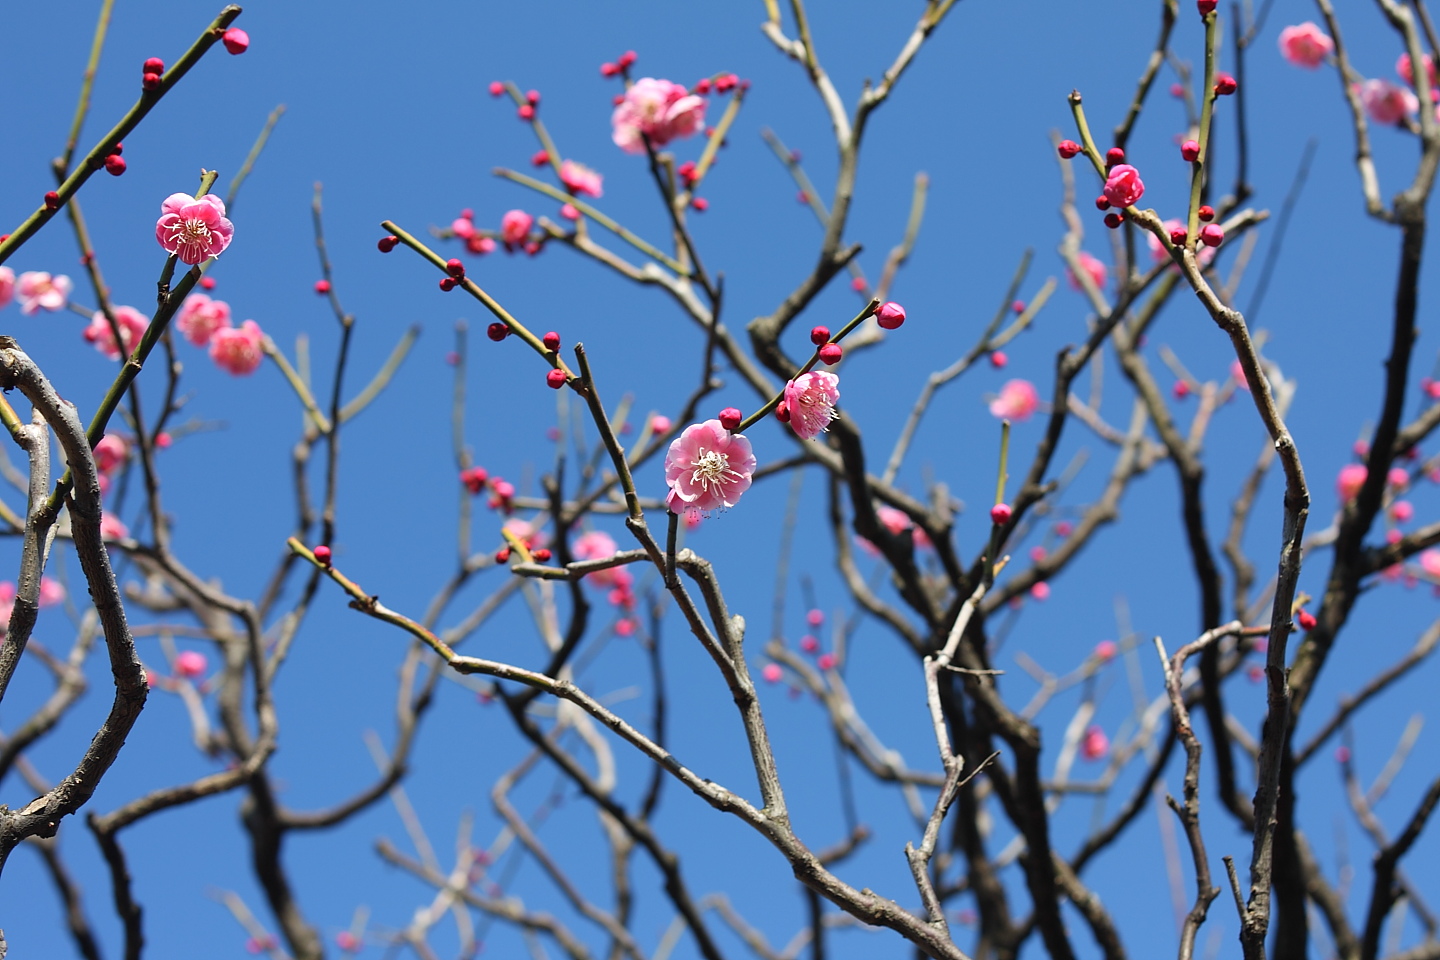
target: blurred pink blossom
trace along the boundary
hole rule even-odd
[[[106,512],[101,514],[100,531],[102,540],[111,541],[128,537],[128,528],[111,513]]]
[[[181,676],[193,679],[204,674],[209,664],[205,655],[196,651],[187,650],[179,653],[175,658],[174,667],[176,673]]]
[[[676,514],[702,513],[733,506],[750,486],[756,462],[749,440],[742,435],[732,434],[717,420],[711,419],[688,427],[670,443],[665,462],[666,481],[670,488],[666,505]]]
[[[1081,251],[1077,256],[1077,260],[1081,267],[1090,277],[1097,288],[1104,289],[1108,276],[1108,269],[1102,261],[1085,251]],[[1066,272],[1068,282],[1073,289],[1079,290],[1083,289],[1079,280],[1071,269],[1067,266]]]
[[[1279,48],[1284,59],[1294,65],[1310,69],[1318,68],[1333,50],[1334,42],[1316,23],[1307,21],[1298,25],[1286,27],[1281,31],[1279,39]]]
[[[186,193],[174,193],[162,203],[162,215],[156,223],[156,239],[167,252],[178,257],[184,263],[194,265],[221,254],[233,240],[234,226],[225,216],[226,210],[224,201],[211,193],[197,199]]]
[[[225,301],[215,300],[204,294],[192,294],[186,298],[175,319],[176,327],[187,340],[197,346],[207,346],[217,330],[231,326],[231,309]]]
[[[790,381],[785,388],[785,399],[790,412],[790,428],[802,439],[808,440],[813,439],[828,428],[829,422],[837,417],[834,407],[839,397],[838,376],[824,371],[813,371],[802,374]]]
[[[1107,661],[1113,658],[1118,652],[1118,647],[1115,641],[1111,640],[1102,640],[1096,646],[1094,650],[1094,656],[1103,661]]]
[[[148,328],[150,320],[133,307],[117,306],[112,311],[120,331],[124,353],[129,356]],[[90,323],[83,332],[84,339],[94,345],[106,358],[117,359],[122,355],[115,342],[114,333],[106,316],[100,311],[96,311]]]
[[[602,176],[597,172],[573,160],[564,160],[560,166],[559,175],[561,181],[572,193],[597,197],[602,196]]]
[[[534,222],[533,216],[522,210],[516,209],[507,212],[502,218],[501,225],[501,239],[509,246],[520,245],[524,243]]]
[[[253,320],[246,320],[239,328],[227,327],[215,331],[209,344],[209,354],[216,364],[236,376],[250,375],[258,368],[263,358],[261,346],[263,332]]]
[[[1086,760],[1093,761],[1103,759],[1109,752],[1110,742],[1103,729],[1096,725],[1092,725],[1086,731],[1082,739],[1080,747],[1080,754]]]
[[[15,291],[19,299],[21,312],[26,315],[32,315],[42,309],[53,312],[62,309],[67,302],[72,283],[68,276],[31,271],[20,275]]]
[[[58,605],[64,601],[66,594],[64,586],[59,582],[47,576],[42,576],[39,589],[37,602],[39,607],[44,608]]]
[[[1040,404],[1035,386],[1028,381],[1020,379],[1013,379],[1004,384],[998,397],[989,404],[989,411],[998,418],[1024,421],[1034,414]]]
[[[10,303],[14,296],[15,276],[13,270],[8,267],[0,266],[0,310]]]
[[[625,152],[637,154],[645,152],[645,137],[655,146],[662,146],[674,139],[691,135],[703,126],[706,101],[702,97],[690,94],[685,86],[649,77],[636,80],[612,113],[613,141]]]
[[[1368,474],[1367,468],[1361,464],[1349,464],[1341,468],[1337,478],[1337,490],[1342,503],[1347,503],[1355,498],[1364,484]]]
[[[762,670],[762,675],[765,681],[773,684],[778,682],[782,679],[783,671],[779,664],[771,662],[765,665]]]
[[[1422,552],[1419,557],[1419,561],[1422,568],[1427,574],[1433,578],[1440,578],[1440,550],[1430,549]]]
[[[1396,63],[1396,72],[1412,87],[1416,86],[1411,59],[1408,53],[1402,53]],[[1440,78],[1437,74],[1436,64],[1428,54],[1423,56],[1423,61],[1426,67],[1428,78],[1432,91],[1440,84]]]
[[[97,468],[102,473],[109,473],[122,463],[128,454],[128,443],[121,436],[114,434],[106,434],[94,446],[93,453]]]
[[[1381,79],[1369,79],[1358,85],[1357,91],[1367,114],[1375,123],[1386,125],[1400,124],[1407,116],[1418,111],[1418,98],[1409,90]]]

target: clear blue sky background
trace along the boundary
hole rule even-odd
[[[542,113],[562,152],[605,174],[603,209],[658,241],[665,221],[643,163],[609,142],[611,82],[596,67],[632,47],[639,74],[685,82],[729,70],[754,83],[693,223],[708,266],[726,275],[726,322],[734,329],[773,309],[814,264],[820,231],[758,133],[767,125],[798,151],[824,195],[832,188],[836,157],[828,124],[804,75],[759,33],[763,4],[553,2],[542,4],[257,3],[239,19],[253,43],[242,58],[213,52],[125,143],[126,176],[95,178],[81,196],[116,302],[147,306],[164,257],[150,239],[161,199],[217,167],[226,186],[273,107],[288,109],[234,209],[235,242],[213,271],[218,295],[287,348],[308,335],[321,383],[336,348],[335,321],[310,286],[319,275],[308,217],[312,184],[322,180],[337,293],[358,319],[349,393],[370,376],[410,323],[425,331],[393,386],[345,435],[336,558],[348,573],[392,607],[418,615],[454,565],[456,486],[448,439],[452,324],[490,322],[474,302],[438,292],[434,270],[403,251],[381,258],[374,245],[386,217],[420,233],[470,207],[484,225],[516,206],[555,217],[554,204],[489,175],[496,164],[527,170],[534,137],[485,86],[496,78],[543,92]],[[850,232],[872,277],[903,230],[914,173],[928,171],[932,190],[920,241],[894,292],[912,320],[885,344],[844,366],[845,410],[883,457],[926,376],[968,349],[998,304],[1023,250],[1037,250],[1025,297],[1061,268],[1060,184],[1049,131],[1071,134],[1065,94],[1082,89],[1097,134],[1118,122],[1156,36],[1158,3],[959,3],[870,126]],[[1378,409],[1398,235],[1364,218],[1347,119],[1332,70],[1299,71],[1277,56],[1279,28],[1316,15],[1309,4],[1277,2],[1247,64],[1255,206],[1278,211],[1309,137],[1319,150],[1258,325],[1268,332],[1266,355],[1301,384],[1290,422],[1311,477],[1316,531],[1335,510],[1333,477]],[[216,425],[163,453],[164,489],[182,559],[238,596],[258,594],[293,522],[287,459],[300,427],[299,407],[272,366],[237,381],[184,344],[186,415]],[[1172,467],[1162,463],[1127,493],[1121,525],[1102,533],[1043,605],[1027,604],[999,657],[1013,704],[1033,691],[1007,651],[1021,650],[1057,673],[1077,665],[1099,640],[1117,636],[1116,602],[1127,603],[1136,631],[1178,644],[1193,637],[1198,617]],[[703,339],[671,302],[557,246],[539,256],[470,260],[472,274],[531,328],[586,342],[605,396],[673,415],[692,388]],[[271,764],[292,808],[326,807],[364,786],[375,774],[361,732],[374,728],[389,743],[395,674],[405,639],[354,614],[325,589],[277,688],[282,748]],[[208,892],[234,889],[266,920],[230,795],[156,817],[124,833],[154,958],[243,957],[245,936]],[[10,80],[0,165],[0,223],[19,223],[51,185],[48,164],[64,144],[98,3],[54,2],[0,12],[0,62]],[[1056,351],[1083,338],[1088,308],[1063,285],[1001,373],[981,366],[939,395],[900,480],[915,493],[933,476],[973,506],[993,491],[997,432],[983,399],[1013,375],[1049,385]],[[501,712],[448,682],[423,731],[407,790],[447,866],[458,816],[473,809],[480,842],[494,837],[488,785],[522,755]],[[393,808],[381,803],[336,832],[292,836],[285,856],[305,914],[331,937],[363,903],[379,927],[401,927],[432,892],[379,862],[370,845],[381,834],[407,846]],[[698,894],[721,889],[778,946],[804,924],[801,896],[778,853],[672,784],[660,826]],[[532,493],[553,455],[544,436],[556,413],[540,367],[514,340],[499,346],[473,338],[467,438],[480,463]],[[674,750],[692,768],[748,795],[754,792],[739,727],[719,677],[676,622],[663,637],[675,704]],[[768,637],[772,568],[788,484],[765,482],[690,539],[719,569],[732,607],[750,620],[753,651]],[[176,59],[218,9],[175,0],[118,4],[82,147],[133,103],[144,58]],[[816,704],[770,688],[764,700],[800,834],[816,849],[842,837],[831,739]],[[856,630],[848,673],[866,719],[915,766],[935,768],[918,666],[890,635],[866,621]],[[1154,815],[1086,873],[1139,953],[1168,952],[1175,935]],[[1429,592],[1385,585],[1365,597],[1313,701],[1311,724],[1344,692],[1401,655],[1436,612]],[[922,6],[833,0],[810,11],[820,55],[847,103],[890,63]],[[98,812],[213,769],[191,747],[182,704],[157,692],[91,807]],[[68,313],[23,318],[12,305],[0,320],[86,416],[113,372]],[[0,921],[17,957],[68,956],[58,907],[33,851],[18,850],[6,871]],[[1166,69],[1129,149],[1149,188],[1144,203],[1179,216],[1189,179],[1172,141],[1185,122]],[[915,901],[901,847],[916,835],[897,796],[863,786],[860,818],[878,834],[840,874],[908,904]],[[1265,440],[1252,408],[1238,401],[1218,413],[1206,443],[1211,537],[1222,537],[1230,500]],[[1334,878],[1339,835],[1367,898],[1369,845],[1346,816],[1333,764],[1317,760],[1302,779],[1305,825]],[[824,485],[807,474],[785,632],[803,632],[801,576],[811,578],[819,607],[849,616],[821,524]],[[1230,346],[1188,296],[1178,295],[1149,339],[1173,347],[1200,378],[1225,378]],[[1431,663],[1355,722],[1360,771],[1372,778],[1436,675]],[[594,816],[566,790],[544,833],[595,897],[605,888]],[[120,946],[107,883],[89,833],[72,818],[61,840],[110,955]],[[109,683],[96,660],[91,693],[34,760],[52,779],[68,769],[108,704]],[[1345,12],[1356,68],[1391,79],[1399,42],[1368,6]],[[1128,670],[1152,697],[1161,688],[1153,656],[1143,653],[1105,675],[1100,721],[1113,735],[1131,716]],[[580,679],[593,692],[618,696],[645,682],[640,652],[619,640]],[[1056,465],[1092,455],[1064,503],[1083,506],[1102,486],[1111,454],[1073,421]],[[533,627],[519,604],[474,640],[475,650],[537,663]],[[74,239],[57,221],[8,264],[80,276]],[[1435,769],[1428,732],[1380,812],[1394,829]],[[1274,568],[1280,484],[1270,478],[1247,540],[1262,577]],[[1407,136],[1373,132],[1386,197],[1406,184],[1417,151]],[[671,920],[652,871],[639,865],[637,937],[652,948]],[[901,956],[907,949],[889,933],[850,933],[834,940],[836,957]],[[49,688],[32,665],[0,715],[11,730]],[[799,323],[839,326],[858,305],[840,282]],[[1205,792],[1211,857],[1250,850]],[[1056,821],[1066,850],[1098,815],[1090,800],[1070,799]],[[530,863],[511,888],[531,905],[569,916]],[[1199,62],[1202,30],[1187,1],[1172,42],[1180,57]],[[1201,940],[1232,954],[1234,914],[1222,897]],[[1012,475],[1024,469],[1042,429],[1038,419],[1015,428]],[[973,508],[958,523],[961,555],[974,554],[990,524]],[[1240,679],[1229,688],[1236,711],[1254,726],[1263,692]],[[762,463],[793,449],[772,424],[751,431]],[[1435,881],[1433,834],[1407,861],[1423,890]],[[619,745],[622,797],[638,795],[646,769]],[[1045,713],[1047,743],[1057,743],[1077,699],[1069,695]],[[70,621],[49,611],[36,638],[68,650]],[[1123,424],[1130,402],[1112,366],[1105,416]],[[1429,299],[1423,292],[1416,377],[1430,372]],[[550,772],[534,775],[518,798],[533,810],[555,783]],[[734,376],[710,405],[756,405]],[[500,581],[492,573],[460,600],[451,624]],[[1100,217],[1084,210],[1090,250],[1107,258]],[[476,543],[498,542],[499,518],[477,511]],[[520,939],[497,927],[487,951],[515,956]],[[1330,561],[1319,554],[1300,584],[1316,592]],[[1433,491],[1415,493],[1418,522],[1435,518]],[[1218,119],[1222,151],[1234,141],[1229,103]],[[626,717],[647,719],[644,697],[619,701]],[[13,777],[2,799],[16,806],[30,797]],[[640,477],[646,493],[664,492],[654,468]],[[1076,922],[1076,946],[1090,956],[1094,945]],[[678,145],[680,159],[698,157],[699,140]]]

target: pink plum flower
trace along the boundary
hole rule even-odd
[[[1019,379],[1013,379],[1004,384],[998,397],[990,403],[989,410],[995,417],[1017,421],[1025,421],[1035,413],[1039,405],[1039,398],[1035,386],[1028,381]]]
[[[1086,731],[1082,739],[1080,747],[1080,754],[1086,760],[1093,761],[1103,759],[1109,752],[1110,742],[1103,729],[1096,725],[1092,725]]]
[[[646,137],[653,146],[661,146],[679,137],[691,136],[703,126],[706,103],[703,97],[693,95],[682,85],[647,77],[637,80],[624,95],[612,114],[613,140],[625,153],[644,154]]]
[[[119,306],[112,309],[120,334],[124,352],[128,356],[139,342],[148,328],[150,320],[134,308],[127,306]],[[121,350],[116,344],[112,327],[103,312],[96,310],[90,323],[83,332],[83,339],[94,344],[97,350],[109,359],[118,359],[121,355]]]
[[[57,581],[47,576],[42,576],[38,594],[37,603],[40,608],[45,608],[57,605],[64,601],[66,594],[64,586]]]
[[[1077,260],[1082,270],[1088,274],[1097,288],[1103,289],[1107,281],[1108,275],[1108,269],[1102,261],[1085,251],[1081,251],[1077,256]],[[1082,284],[1073,271],[1068,266],[1066,272],[1068,282],[1073,289],[1082,290]]]
[[[742,435],[731,434],[716,418],[688,426],[671,444],[666,455],[665,472],[670,491],[666,505],[676,514],[702,513],[733,506],[750,486],[756,462],[749,440]]]
[[[1143,195],[1145,188],[1135,167],[1128,164],[1117,164],[1109,169],[1103,191],[1105,197],[1113,207],[1124,208],[1136,203]]]
[[[156,223],[156,239],[168,253],[176,256],[184,263],[194,265],[221,254],[231,242],[234,231],[233,224],[225,216],[225,203],[217,196],[209,193],[198,199],[186,193],[175,193],[162,202],[162,215]]]
[[[516,209],[507,212],[502,218],[501,225],[501,237],[508,247],[524,245],[534,221],[534,217],[522,210]]]
[[[1412,87],[1416,86],[1411,59],[1408,53],[1402,53],[1396,62],[1396,72]],[[1440,85],[1440,76],[1437,72],[1436,66],[1430,55],[1424,55],[1423,59],[1432,91]]]
[[[591,530],[578,536],[573,545],[572,550],[577,560],[589,560],[607,558],[618,552],[617,544],[609,534],[599,530]],[[589,573],[586,579],[602,587],[612,588],[622,591],[622,600],[633,584],[633,576],[625,566],[617,566]]]
[[[762,670],[762,675],[766,682],[773,684],[778,682],[782,679],[783,671],[779,664],[771,662],[765,665]]]
[[[1100,660],[1107,661],[1114,658],[1118,651],[1118,647],[1115,641],[1111,640],[1102,640],[1096,646],[1094,650],[1094,656]]]
[[[181,676],[192,679],[203,675],[207,669],[208,661],[204,654],[194,651],[187,650],[179,653],[175,658],[174,667],[176,673]]]
[[[1284,28],[1279,36],[1279,47],[1284,59],[1294,65],[1310,69],[1318,68],[1335,47],[1333,41],[1316,23],[1307,21],[1301,24]],[[1409,62],[1407,57],[1406,62],[1407,68]]]
[[[100,524],[100,532],[103,541],[113,541],[128,537],[128,529],[125,524],[109,512],[103,512]]]
[[[124,462],[128,454],[128,444],[121,436],[114,434],[107,434],[93,447],[93,453],[97,468],[102,473],[108,473]]]
[[[0,266],[0,310],[10,303],[14,296],[15,284],[15,274],[11,268]]]
[[[261,345],[264,334],[254,320],[246,320],[239,328],[227,327],[215,331],[209,344],[209,354],[216,364],[236,376],[250,375],[259,367],[263,356]]]
[[[839,397],[838,376],[824,371],[811,371],[797,377],[788,383],[785,389],[785,398],[790,414],[790,426],[797,436],[806,440],[813,439],[828,428],[829,422],[837,417],[834,407]]]
[[[1440,578],[1440,550],[1430,549],[1420,553],[1419,561],[1422,568],[1431,578]]]
[[[0,585],[0,632],[7,632],[9,622],[14,606],[17,591],[15,584],[11,581],[2,581]]]
[[[1347,503],[1355,498],[1366,481],[1368,474],[1367,468],[1361,464],[1348,464],[1340,470],[1337,479],[1337,491],[1342,502]]]
[[[1409,90],[1384,80],[1372,79],[1365,81],[1358,86],[1358,93],[1368,116],[1376,123],[1384,125],[1396,125],[1418,110],[1418,98]]]
[[[26,315],[32,315],[42,309],[53,312],[62,309],[67,302],[72,283],[69,276],[30,271],[20,275],[15,292],[19,299],[21,312]]]
[[[197,346],[207,346],[217,330],[231,327],[231,309],[226,301],[214,300],[203,294],[192,294],[186,298],[175,320],[177,328],[188,341]]]
[[[877,505],[876,510],[877,520],[893,535],[898,536],[907,530],[911,531],[912,540],[915,547],[922,549],[929,549],[932,545],[923,529],[914,526],[909,516],[899,509],[886,505]],[[870,545],[871,550],[875,549]]]
[[[573,194],[586,195],[599,198],[602,194],[602,175],[592,169],[572,160],[564,160],[560,166],[559,175],[561,181]]]
[[[1237,359],[1232,361],[1230,370],[1232,379],[1238,389],[1249,391],[1250,387],[1244,368],[1240,361]]]

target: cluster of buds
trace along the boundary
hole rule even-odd
[[[96,169],[102,167],[113,176],[121,176],[126,170],[126,162],[121,155],[123,151],[123,144],[118,141],[104,158],[97,157],[91,159],[91,165]]]
[[[490,232],[478,230],[474,224],[474,211],[466,207],[451,224],[451,231],[454,236],[464,242],[467,251],[472,254],[482,256],[493,252],[498,244]]]
[[[142,65],[142,89],[147,92],[151,92],[157,90],[161,84],[165,66],[164,61],[159,58],[152,57],[145,60]]]
[[[638,58],[634,50],[627,50],[616,61],[601,63],[600,72],[602,76],[607,78],[625,74]]]
[[[439,280],[439,286],[442,291],[451,291],[465,278],[465,266],[459,259],[451,258],[446,263],[447,276]]]

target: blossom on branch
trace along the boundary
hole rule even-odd
[[[42,309],[53,312],[62,309],[67,302],[72,283],[68,276],[31,271],[20,275],[15,291],[19,299],[21,312],[26,315],[32,315]]]
[[[838,416],[834,408],[839,396],[837,375],[822,371],[813,371],[802,374],[789,382],[785,389],[785,401],[788,405],[791,429],[802,439],[808,440],[813,439],[826,430],[830,422]]]
[[[1294,65],[1310,69],[1315,69],[1322,65],[1325,59],[1334,49],[1334,42],[1315,22],[1308,22],[1284,28],[1279,36],[1279,48],[1285,60]],[[1407,68],[1409,63],[1408,56],[1405,61]]]
[[[257,369],[263,358],[261,346],[263,332],[253,320],[247,320],[239,327],[226,327],[215,331],[209,345],[209,354],[216,364],[236,376],[250,375]]]
[[[148,328],[150,320],[134,308],[129,306],[116,306],[112,311],[119,330],[125,355],[130,355]],[[113,329],[103,311],[95,311],[90,323],[82,333],[86,341],[94,344],[97,350],[109,359],[118,359],[121,355],[121,348],[116,345]]]
[[[0,310],[10,303],[14,296],[15,284],[15,274],[11,268],[0,266]]]
[[[1076,258],[1082,270],[1089,275],[1097,288],[1103,289],[1108,279],[1108,269],[1104,262],[1085,251],[1080,251]],[[1074,289],[1079,290],[1083,289],[1081,282],[1074,272],[1067,266],[1066,272],[1068,284]]]
[[[1419,105],[1418,99],[1411,91],[1384,80],[1373,79],[1365,81],[1357,86],[1357,91],[1366,112],[1372,121],[1385,125],[1395,125],[1400,123],[1408,116],[1417,112]]]
[[[231,309],[225,301],[215,300],[203,294],[193,294],[187,297],[176,317],[176,327],[187,340],[197,346],[207,346],[217,331],[231,326]]]
[[[564,160],[560,166],[559,175],[561,181],[572,193],[594,197],[602,197],[602,175],[590,168],[573,160]]]
[[[677,138],[691,136],[703,126],[706,103],[704,98],[690,93],[683,85],[648,77],[637,80],[628,90],[612,114],[613,140],[623,151],[636,154],[645,153],[645,139],[655,146],[661,146]]]
[[[1135,167],[1128,164],[1118,164],[1110,168],[1103,190],[1106,200],[1113,206],[1119,208],[1127,207],[1137,202],[1143,196],[1145,188]]]
[[[716,418],[688,426],[670,445],[665,460],[666,483],[671,487],[665,503],[676,514],[702,513],[733,506],[750,486],[756,462],[749,440],[742,435],[731,434]]]
[[[515,209],[509,211],[502,217],[501,226],[501,237],[508,249],[523,245],[528,237],[529,232],[534,222],[533,216],[522,210]]]
[[[186,264],[195,265],[213,257],[218,257],[230,244],[234,231],[233,224],[225,216],[226,208],[223,200],[216,195],[207,194],[197,199],[186,193],[175,193],[162,202],[162,215],[156,223],[156,238],[163,248]]]
[[[989,404],[989,411],[998,418],[1020,421],[1028,420],[1038,410],[1039,400],[1037,391],[1033,384],[1023,379],[1013,379],[1004,384],[998,397]]]

